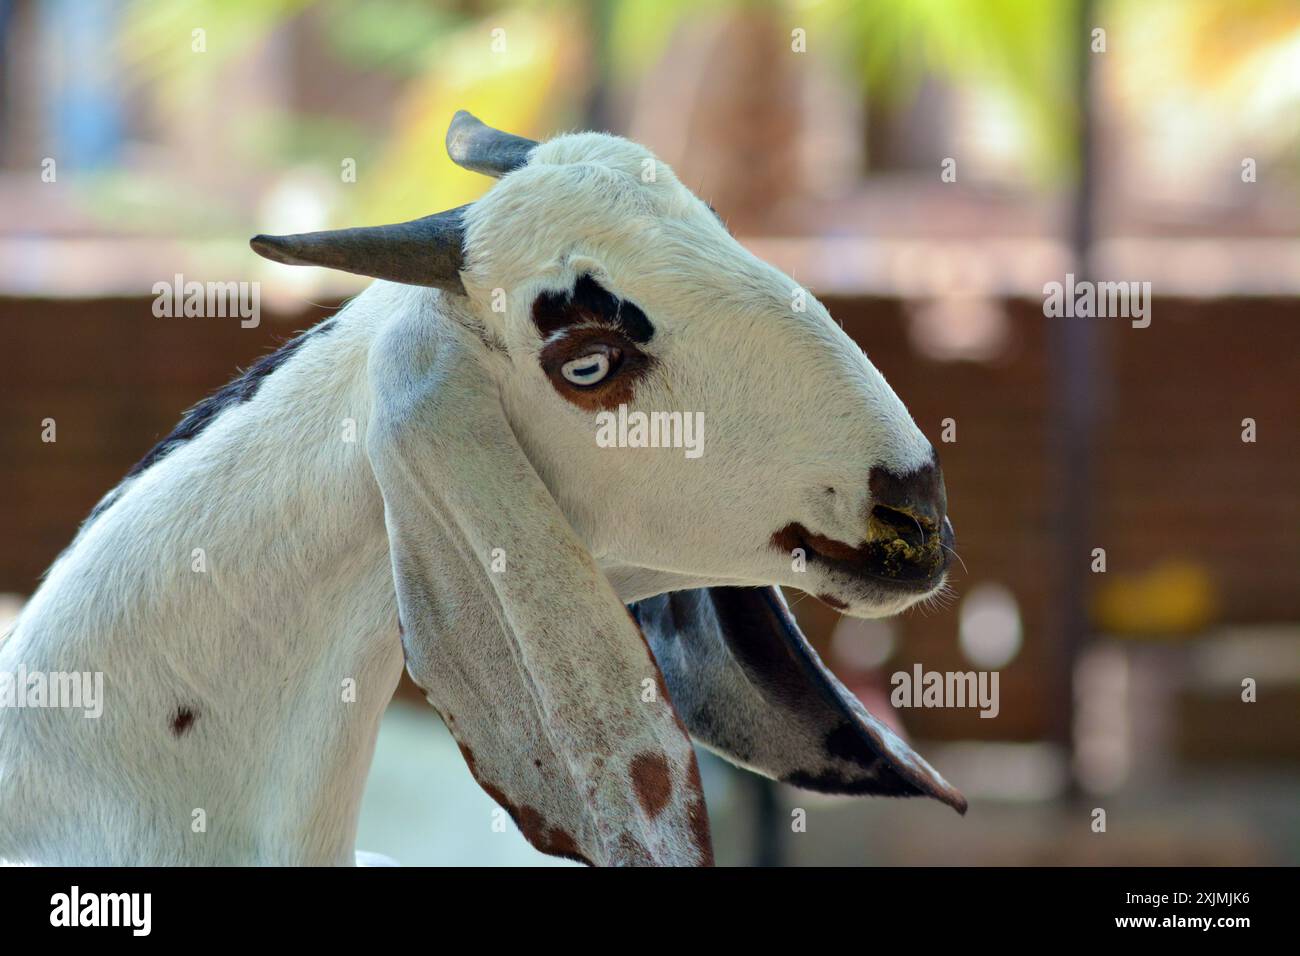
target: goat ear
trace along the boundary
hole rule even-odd
[[[526,837],[541,851],[597,864],[711,864],[708,823],[695,756],[643,635],[565,518],[513,435],[479,345],[458,327],[411,321],[383,331],[369,363],[375,411],[367,433],[367,452],[382,495],[407,670],[445,720],[477,781],[512,817]]]
[[[539,144],[534,141],[489,127],[467,111],[459,110],[454,114],[446,136],[446,147],[450,158],[462,167],[498,178],[528,163],[532,152]]]
[[[719,587],[670,593],[639,602],[632,608],[657,658],[673,698],[691,733],[698,741],[738,765],[803,788],[830,793],[934,797],[964,814],[967,800],[871,713],[830,672],[800,631],[777,588]]]

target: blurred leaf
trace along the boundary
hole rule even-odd
[[[441,9],[425,0],[369,0],[361,4],[353,0],[332,0],[323,6],[326,13],[325,30],[333,49],[342,57],[359,66],[381,67],[391,71],[415,72],[423,66],[427,49],[441,36],[463,25],[467,18],[461,12]]]
[[[239,127],[234,145],[242,152],[269,164],[307,164],[320,162],[321,157],[351,156],[361,161],[368,160],[378,147],[370,136],[354,122],[336,117],[295,113],[277,108],[269,108],[249,115],[246,122]],[[372,147],[370,151],[362,152],[356,147],[368,145]]]
[[[196,86],[210,81],[217,70],[232,57],[244,54],[265,40],[275,28],[310,4],[312,0],[169,0],[163,4],[154,0],[129,0],[117,39],[118,54],[129,81],[152,87],[164,108],[181,109]],[[205,30],[205,53],[193,51],[193,30]]]
[[[809,43],[829,42],[856,73],[870,95],[899,105],[913,98],[925,76],[934,74],[956,85],[984,86],[1004,93],[1030,138],[1039,170],[1070,169],[1075,108],[1072,86],[1073,64],[1087,49],[1088,35],[1075,35],[1076,3],[1071,0],[910,0],[906,3],[860,2],[853,0],[826,0],[800,9],[809,21]]]
[[[581,25],[571,8],[545,11],[518,10],[471,23],[443,37],[426,51],[423,71],[412,80],[398,105],[395,128],[382,144],[374,169],[361,172],[345,213],[350,224],[393,221],[460,205],[481,195],[492,184],[489,178],[457,167],[447,158],[444,144],[447,125],[456,109],[467,109],[491,125],[522,135],[543,139],[576,117],[563,115],[563,109],[577,100],[569,75],[578,67],[572,62],[573,36],[581,33]],[[505,30],[506,52],[494,53],[490,47],[493,29]]]

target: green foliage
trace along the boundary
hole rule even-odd
[[[381,69],[409,74],[420,72],[427,64],[428,49],[443,35],[463,25],[468,18],[464,13],[422,0],[369,0],[360,4],[353,0],[330,0],[322,5],[326,35],[332,48],[340,57],[356,66]]]
[[[384,134],[330,117],[288,113],[280,108],[234,118],[221,133],[231,152],[268,167],[311,161],[313,154],[353,156],[384,179],[367,179],[343,201],[385,211],[423,193],[449,111],[464,105],[523,133],[538,134],[579,120],[592,81],[628,86],[653,66],[679,32],[747,10],[765,16],[775,30],[805,29],[809,55],[829,64],[875,108],[907,106],[928,77],[992,102],[1009,117],[1030,169],[1045,183],[1069,181],[1075,168],[1078,109],[1074,72],[1079,58],[1089,56],[1090,31],[1079,21],[1080,0],[497,0],[127,0],[117,55],[130,82],[152,93],[160,122],[183,117],[217,92],[229,65],[269,42],[290,19],[309,15],[315,38],[324,40],[332,56],[355,70],[388,73],[398,94],[383,107]],[[1295,0],[1098,0],[1095,18],[1115,42],[1129,42],[1128,60],[1106,61],[1113,81],[1144,77],[1142,89],[1177,98],[1195,95],[1214,109],[1244,91],[1257,91],[1289,37],[1300,35]],[[1251,119],[1277,154],[1294,149],[1300,123],[1276,103],[1257,103]],[[473,196],[474,177],[440,167],[430,200],[462,201]],[[510,57],[486,54],[489,28],[511,25]],[[191,32],[206,30],[206,53],[191,51]]]

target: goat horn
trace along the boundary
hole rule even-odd
[[[459,166],[497,178],[501,177],[527,163],[531,151],[539,144],[535,141],[504,132],[488,126],[466,111],[461,110],[456,112],[449,126],[446,138],[446,145],[449,156]]]
[[[459,273],[463,263],[463,214],[468,205],[403,223],[276,236],[258,234],[249,241],[254,252],[270,260],[292,265],[319,266],[412,285],[436,287],[458,293],[464,292]]]

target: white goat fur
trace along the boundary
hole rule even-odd
[[[425,557],[448,599],[442,622],[452,628],[483,615],[523,632],[531,619],[508,602],[483,612],[491,586],[526,589],[537,621],[549,615],[633,640],[621,604],[688,586],[778,583],[834,595],[859,616],[895,613],[924,595],[880,600],[815,567],[800,575],[768,539],[793,519],[841,541],[859,541],[872,466],[907,472],[930,461],[931,448],[880,374],[811,295],[805,313],[790,308],[796,282],[748,254],[662,163],[644,183],[645,149],[614,136],[576,133],[549,141],[467,211],[465,297],[377,281],[337,316],[329,335],[312,336],[244,402],[227,408],[199,434],[125,484],[118,500],[82,530],[51,570],[0,647],[0,671],[103,671],[106,709],[95,721],[74,710],[0,710],[0,858],[51,864],[351,864],[359,806],[380,720],[403,669],[394,568]],[[643,309],[655,326],[656,369],[636,390],[636,407],[703,411],[708,427],[704,456],[596,447],[592,414],[561,399],[536,362],[542,343],[528,310],[538,292],[569,288],[584,272]],[[532,501],[537,491],[476,445],[494,443],[466,423],[457,435],[459,391],[445,391],[448,380],[498,396],[505,420],[572,531],[574,575],[590,564],[594,578],[570,581],[570,540],[552,541],[553,559],[532,535],[532,513],[506,515],[481,538],[455,533],[460,512],[476,504],[506,512],[500,495]],[[411,509],[395,504],[441,494],[439,482],[462,489],[433,510],[444,520],[403,557],[389,545]],[[601,655],[584,656],[577,674],[543,660],[574,693],[608,693],[625,676]],[[458,562],[472,568],[480,546],[506,549],[511,585],[456,580]],[[642,841],[656,858],[699,862],[679,836],[646,822]],[[678,772],[691,760],[660,722],[650,734]],[[181,707],[195,709],[194,725],[182,737],[169,732],[168,717]],[[567,750],[557,741],[575,779],[601,773]],[[357,702],[341,702],[341,681],[356,679]],[[195,548],[205,549],[207,573],[190,569]],[[195,808],[206,811],[207,832],[190,827]],[[341,440],[346,419],[357,422],[356,443]],[[497,288],[507,293],[504,314],[490,308]],[[616,839],[594,824],[592,842]],[[445,390],[431,400],[431,377]]]

